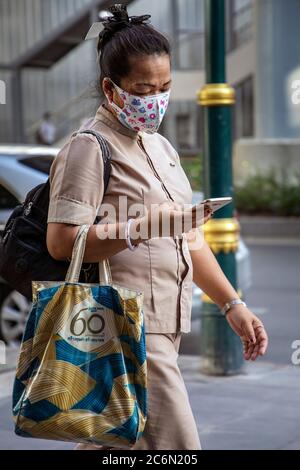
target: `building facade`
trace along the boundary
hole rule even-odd
[[[100,100],[96,90],[98,72],[94,41],[80,41],[66,54],[60,54],[59,60],[53,59],[55,48],[60,47],[66,36],[62,28],[86,9],[90,7],[90,23],[94,20],[102,4],[106,6],[110,2],[90,0],[0,0],[0,79],[6,83],[6,105],[0,107],[0,142],[33,141],[40,119],[45,111],[51,112],[57,125],[59,140],[67,135],[81,123],[83,119],[93,114]],[[167,115],[161,130],[183,155],[198,155],[202,148],[202,111],[196,102],[196,93],[205,84],[204,19],[204,0],[134,0],[128,7],[131,14],[151,13],[153,25],[165,33],[171,41],[173,49],[172,63],[173,71],[173,84],[172,97]],[[228,81],[236,88],[237,101],[234,113],[234,138],[254,136],[255,46],[253,36],[253,0],[224,0],[226,4],[227,18],[227,59]],[[57,32],[60,37],[60,42],[50,38]],[[35,50],[41,51],[38,62]],[[49,48],[42,44],[49,39]],[[70,34],[66,39],[72,41]],[[45,57],[45,63],[40,59]]]

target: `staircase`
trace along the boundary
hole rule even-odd
[[[95,92],[95,83],[99,73],[96,60],[95,41],[83,41],[91,24],[98,19],[99,11],[106,10],[113,1],[109,0],[52,0],[48,3],[41,0],[28,0],[26,3],[27,9],[20,13],[21,6],[19,0],[10,0],[10,7],[16,11],[5,11],[5,3],[2,7],[4,14],[0,20],[0,31],[2,21],[4,26],[6,18],[15,29],[15,34],[12,38],[15,49],[10,51],[7,41],[9,33],[8,28],[0,33],[3,37],[0,46],[1,59],[0,68],[0,77],[4,79],[10,98],[5,106],[0,106],[0,142],[34,142],[34,137],[44,111],[50,111],[53,115],[58,128],[58,140],[79,125],[84,118],[93,115],[100,98]],[[22,25],[17,22],[19,15],[24,16]],[[56,3],[57,10],[49,11],[50,5],[53,9]],[[25,36],[28,47],[24,50]],[[127,4],[132,2],[122,0]],[[9,62],[8,57],[14,57]]]

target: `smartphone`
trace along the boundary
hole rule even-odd
[[[205,206],[211,208],[213,212],[214,212],[219,209],[232,202],[232,197],[221,197],[219,198],[210,198],[203,201],[200,204]]]

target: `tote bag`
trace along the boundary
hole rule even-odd
[[[99,262],[99,283],[78,283],[89,225],[81,225],[74,244],[71,260],[65,281],[32,281],[33,303],[23,336],[13,389],[13,416],[15,424],[15,432],[18,436],[104,445],[108,447],[131,448],[142,435],[147,417],[147,377],[145,335],[142,306],[144,294],[113,284],[108,261]]]

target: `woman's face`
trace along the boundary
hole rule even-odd
[[[136,56],[131,59],[130,64],[131,65],[129,75],[121,79],[120,87],[125,91],[133,95],[140,96],[146,96],[153,95],[165,92],[169,90],[171,86],[171,70],[170,57],[166,54],[160,55],[147,56]],[[104,91],[115,104],[123,109],[124,103],[108,78],[103,79],[103,87]],[[111,108],[110,108],[113,112],[115,111]]]

